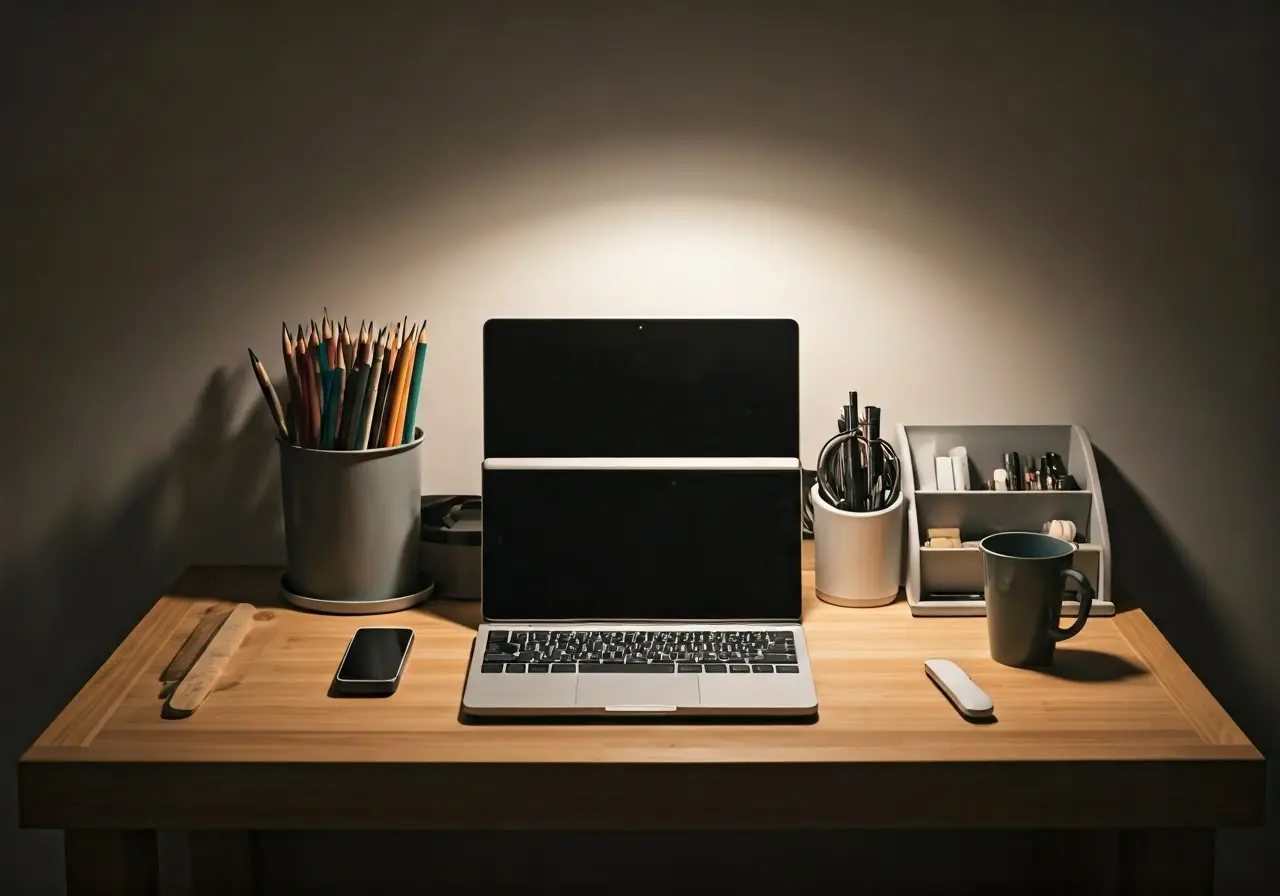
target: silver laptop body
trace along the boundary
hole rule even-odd
[[[817,700],[801,618],[801,466],[797,458],[489,458],[483,463],[483,620],[474,643],[462,701],[464,713],[474,716],[816,716]]]

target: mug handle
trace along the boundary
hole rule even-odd
[[[1092,584],[1082,573],[1072,567],[1062,570],[1062,576],[1075,579],[1079,586],[1080,609],[1072,625],[1064,629],[1053,625],[1049,631],[1050,638],[1055,642],[1063,641],[1072,637],[1079,633],[1087,621],[1095,594]]]

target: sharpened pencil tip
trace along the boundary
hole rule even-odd
[[[259,359],[255,352],[254,352],[252,348],[249,348],[248,351],[252,361],[255,364],[259,363]]]

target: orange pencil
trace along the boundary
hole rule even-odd
[[[417,324],[406,335],[402,349],[398,354],[391,395],[394,402],[389,411],[384,443],[384,447],[394,447],[400,444],[402,435],[404,415],[404,407],[413,352],[409,350],[410,346],[416,345],[417,333]]]

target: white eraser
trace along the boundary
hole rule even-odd
[[[955,491],[955,482],[952,461],[950,457],[937,457],[935,460],[935,467],[937,483],[937,489],[941,491]]]
[[[953,476],[955,491],[967,491],[970,487],[968,461],[967,454],[964,448],[953,449],[950,456],[953,469]]]
[[[994,708],[989,696],[968,677],[954,662],[944,659],[932,659],[924,661],[927,676],[936,683],[961,714],[969,718],[986,718],[992,716]]]

